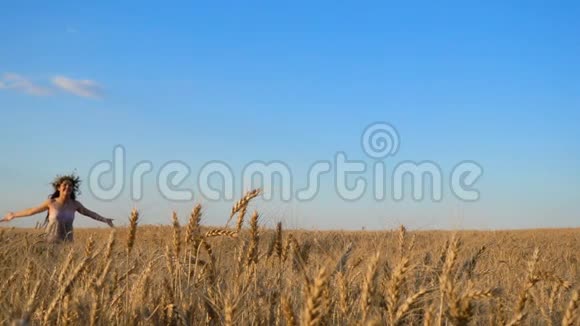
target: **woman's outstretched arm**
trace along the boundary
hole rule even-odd
[[[103,222],[107,224],[111,227],[114,227],[113,223],[113,219],[103,217],[100,215],[84,207],[81,203],[77,201],[77,211],[81,214],[89,217],[98,221]]]
[[[37,207],[31,208],[17,212],[11,212],[5,215],[3,219],[0,220],[0,222],[6,222],[11,220],[15,218],[25,217],[37,214],[45,211],[49,209],[49,206],[50,200],[47,200]]]

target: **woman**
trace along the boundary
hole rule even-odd
[[[54,192],[50,198],[37,207],[14,213],[10,212],[0,222],[6,222],[15,218],[31,216],[48,210],[46,232],[48,242],[68,242],[73,241],[73,223],[76,211],[77,212],[113,227],[113,220],[102,216],[84,207],[76,198],[79,189],[80,179],[76,176],[63,176],[57,178],[53,183]]]

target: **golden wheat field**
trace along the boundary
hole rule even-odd
[[[123,325],[488,325],[579,325],[580,229],[512,231],[408,231],[403,227],[394,230],[345,232],[286,230],[280,223],[275,230],[262,228],[259,212],[246,213],[251,196],[246,196],[232,208],[233,225],[229,227],[212,228],[203,225],[203,208],[197,205],[188,217],[169,216],[167,227],[140,226],[138,210],[129,215],[130,227],[113,229],[77,229],[74,244],[47,245],[42,238],[42,231],[33,229],[2,229],[0,236],[1,281],[0,286],[0,313],[2,324]]]

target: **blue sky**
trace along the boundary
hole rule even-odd
[[[367,196],[351,203],[340,199],[333,190],[332,177],[322,177],[320,195],[311,202],[256,202],[255,207],[263,213],[263,224],[270,226],[280,220],[292,227],[330,229],[390,228],[402,223],[417,229],[448,228],[523,228],[579,226],[580,112],[580,5],[576,2],[412,2],[404,4],[374,2],[213,3],[209,4],[134,2],[103,2],[88,4],[76,2],[40,3],[23,1],[0,4],[0,109],[3,124],[0,130],[0,176],[2,180],[0,214],[35,206],[50,193],[49,183],[55,175],[75,171],[86,181],[91,167],[101,160],[110,160],[115,145],[126,148],[129,167],[144,159],[153,162],[155,174],[166,161],[178,160],[187,163],[193,171],[183,186],[196,185],[195,175],[204,163],[217,159],[228,163],[239,178],[244,165],[255,160],[285,162],[292,170],[297,184],[304,184],[310,163],[332,159],[337,151],[346,152],[349,158],[373,162],[360,148],[360,136],[367,125],[383,120],[397,128],[401,140],[399,152],[385,161],[389,169],[404,160],[437,162],[447,177],[454,165],[463,160],[477,161],[485,170],[477,185],[481,200],[468,203],[453,198],[446,183],[443,201],[376,201]],[[194,203],[166,201],[157,191],[153,177],[149,177],[142,201],[133,202],[127,190],[115,201],[99,201],[83,183],[82,201],[89,207],[124,224],[132,206],[140,208],[144,223],[167,224],[174,208],[184,220]],[[205,207],[205,224],[225,224],[231,201],[212,202],[196,197]],[[30,226],[43,218],[39,215],[10,223],[15,226]],[[77,226],[100,225],[79,215]]]

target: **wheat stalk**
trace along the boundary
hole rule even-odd
[[[296,320],[292,306],[292,305],[289,299],[285,297],[282,297],[281,302],[282,308],[286,322],[286,325],[291,326],[296,326]]]
[[[186,245],[194,243],[195,238],[198,237],[200,231],[201,215],[201,205],[197,204],[192,211],[190,215],[186,229],[185,236],[185,241]],[[194,249],[198,245],[193,244]]]
[[[399,254],[399,257],[403,257],[405,254],[405,250],[404,246],[406,233],[406,227],[405,229],[404,225],[400,225],[398,233]]]
[[[134,208],[132,211],[129,219],[130,223],[129,234],[127,240],[127,253],[130,254],[134,246],[135,241],[138,222],[139,216],[138,210]]]
[[[508,325],[519,325],[521,321],[525,318],[526,314],[524,311],[525,306],[529,298],[529,293],[532,288],[539,280],[536,275],[536,266],[539,259],[539,250],[540,249],[536,248],[533,253],[531,260],[528,263],[527,276],[522,290],[518,298],[514,311],[514,315]]]
[[[255,189],[246,193],[244,197],[234,204],[232,208],[230,216],[226,224],[226,229],[233,216],[238,212],[238,218],[236,228],[237,232],[241,229],[246,211],[249,203],[253,198],[257,197],[260,193],[260,189]]]
[[[214,229],[206,232],[204,236],[206,238],[216,237],[223,236],[234,238],[237,238],[238,236],[238,232],[229,230],[218,229]]]
[[[578,322],[579,317],[580,289],[577,289],[573,294],[571,299],[565,312],[561,325],[564,326],[572,326]]]
[[[374,295],[375,283],[378,274],[377,269],[380,253],[376,252],[371,258],[368,267],[367,271],[362,288],[362,292],[360,302],[361,304],[362,320],[366,322],[368,314],[370,308],[372,304],[372,299]]]
[[[246,263],[248,266],[252,264],[257,264],[258,254],[258,246],[260,238],[258,230],[258,218],[259,216],[257,211],[254,211],[250,221],[250,243],[248,251],[247,261]]]
[[[174,211],[172,215],[173,237],[173,246],[174,254],[176,258],[180,257],[181,249],[181,228],[178,217],[176,212]]]
[[[438,325],[441,326],[442,325],[444,309],[444,298],[447,297],[450,302],[454,300],[453,296],[454,294],[454,285],[452,271],[455,265],[459,248],[460,243],[458,237],[454,234],[444,255],[445,259],[440,277],[439,278],[440,300],[439,312],[438,317]]]
[[[402,317],[404,313],[399,306],[400,294],[407,273],[409,269],[409,258],[402,256],[400,262],[396,266],[390,279],[387,290],[387,305],[389,316],[390,324],[395,325]],[[397,319],[397,312],[401,309],[401,316]],[[413,301],[409,303],[409,308],[410,306],[415,301]],[[424,294],[419,295],[417,299],[423,295]]]
[[[260,189],[253,189],[255,190],[248,191],[243,198],[236,202],[232,208],[230,216],[230,218],[240,211],[243,207],[247,206],[249,202],[260,194]]]
[[[392,325],[399,325],[409,312],[412,307],[424,296],[431,291],[423,288],[411,296],[408,297],[397,309],[396,313],[393,318]]]
[[[304,317],[304,324],[309,326],[318,325],[320,324],[325,313],[324,309],[325,303],[324,304],[323,290],[325,289],[327,278],[327,273],[325,268],[321,268],[319,272],[312,285],[307,285],[308,294],[306,300],[305,310]]]

